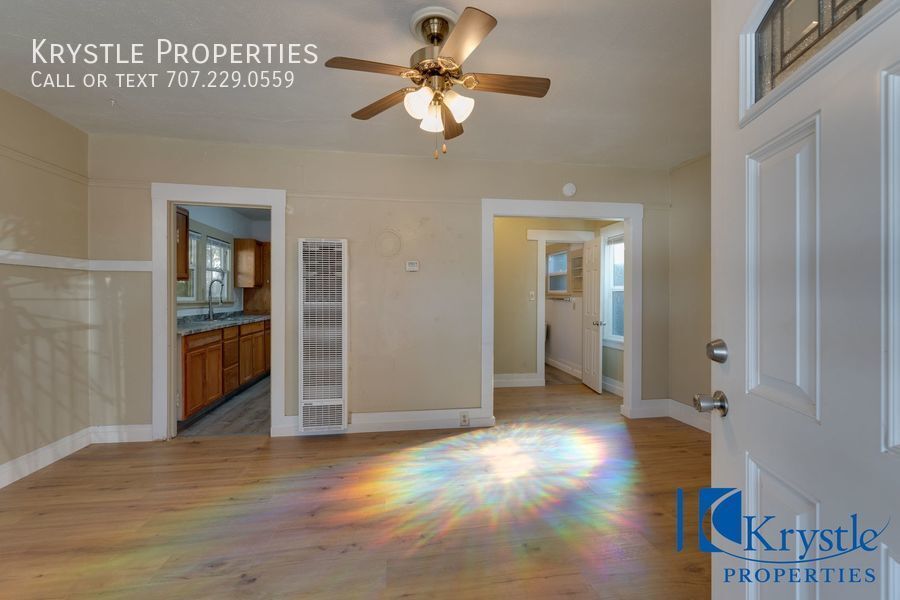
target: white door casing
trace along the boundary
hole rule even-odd
[[[583,256],[583,331],[582,339],[583,351],[582,381],[586,385],[597,392],[602,394],[602,351],[601,328],[602,303],[600,285],[600,276],[602,272],[600,239],[596,238],[584,243]]]
[[[829,45],[830,59],[809,61],[781,85],[792,88],[746,112],[739,109],[751,76],[745,71],[752,62],[752,34],[770,4],[751,0],[712,0],[712,336],[727,341],[730,356],[725,364],[712,366],[712,389],[725,391],[730,403],[728,417],[712,417],[712,486],[742,489],[745,515],[770,515],[799,528],[832,527],[846,523],[855,512],[865,527],[880,528],[892,515],[896,520],[880,538],[882,552],[855,552],[840,558],[800,566],[876,568],[878,582],[871,584],[725,584],[722,569],[761,566],[720,553],[713,553],[713,598],[899,598],[896,562],[900,545],[900,456],[886,445],[890,411],[898,401],[887,396],[888,362],[883,359],[885,252],[882,225],[886,187],[881,183],[900,168],[900,157],[885,158],[885,114],[900,117],[900,103],[885,108],[884,73],[900,60],[900,19],[896,0],[883,1]],[[875,18],[884,22],[867,30]],[[856,43],[841,45],[850,35]]]

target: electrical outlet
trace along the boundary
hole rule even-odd
[[[469,415],[467,411],[463,411],[459,413],[459,427],[469,427],[470,425]]]

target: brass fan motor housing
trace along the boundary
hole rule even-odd
[[[426,42],[434,46],[440,46],[449,32],[450,28],[449,22],[444,18],[440,16],[432,16],[424,19],[421,24],[421,34]]]

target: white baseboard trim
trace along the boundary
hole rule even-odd
[[[629,409],[624,403],[621,407],[621,414],[627,418],[631,419],[644,418],[652,418],[665,417],[669,416],[668,399],[659,399],[657,400],[641,400]]]
[[[628,419],[647,418],[669,417],[706,432],[710,432],[710,413],[699,413],[690,406],[671,399],[659,399],[657,400],[641,400],[637,409],[633,407],[629,412],[623,403],[620,412]]]
[[[521,387],[543,387],[545,384],[545,379],[538,373],[515,373],[511,374],[494,374],[494,388]]]
[[[45,467],[91,444],[91,429],[88,427],[67,436],[0,465],[0,489]]]
[[[672,418],[706,432],[709,433],[711,428],[711,413],[699,413],[692,406],[673,400],[669,400],[669,416]]]
[[[427,419],[412,421],[374,422],[353,423],[349,424],[346,433],[359,433],[442,429],[468,429],[486,427],[493,427],[495,423],[495,417],[471,417],[469,427],[460,427],[458,417],[455,418]]]
[[[608,391],[614,394],[619,396],[624,397],[624,386],[623,382],[619,381],[607,376],[602,376],[602,387],[604,391]]]
[[[145,442],[153,440],[152,424],[144,425],[127,425],[95,426],[91,427],[91,443],[112,443],[135,442]]]
[[[337,435],[349,433],[358,433],[438,429],[462,429],[495,426],[495,418],[478,407],[468,408],[424,410],[416,411],[360,412],[350,414],[350,421],[346,430],[322,434],[300,433],[296,418],[291,422],[285,422],[271,427],[270,431],[271,437],[301,437],[313,435]],[[459,425],[460,413],[468,413],[470,425],[464,428]]]
[[[582,371],[581,367],[576,365],[555,359],[549,357],[545,357],[545,363],[561,370],[575,377],[580,378],[582,377]]]
[[[142,442],[152,440],[152,425],[126,425],[124,426],[100,426],[88,427],[0,465],[0,489],[94,443]]]

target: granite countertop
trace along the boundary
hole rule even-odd
[[[177,335],[188,335],[228,327],[271,320],[269,315],[245,315],[238,313],[230,313],[223,315],[218,315],[216,319],[212,321],[207,320],[205,315],[200,316],[188,317],[178,319],[177,330]]]

